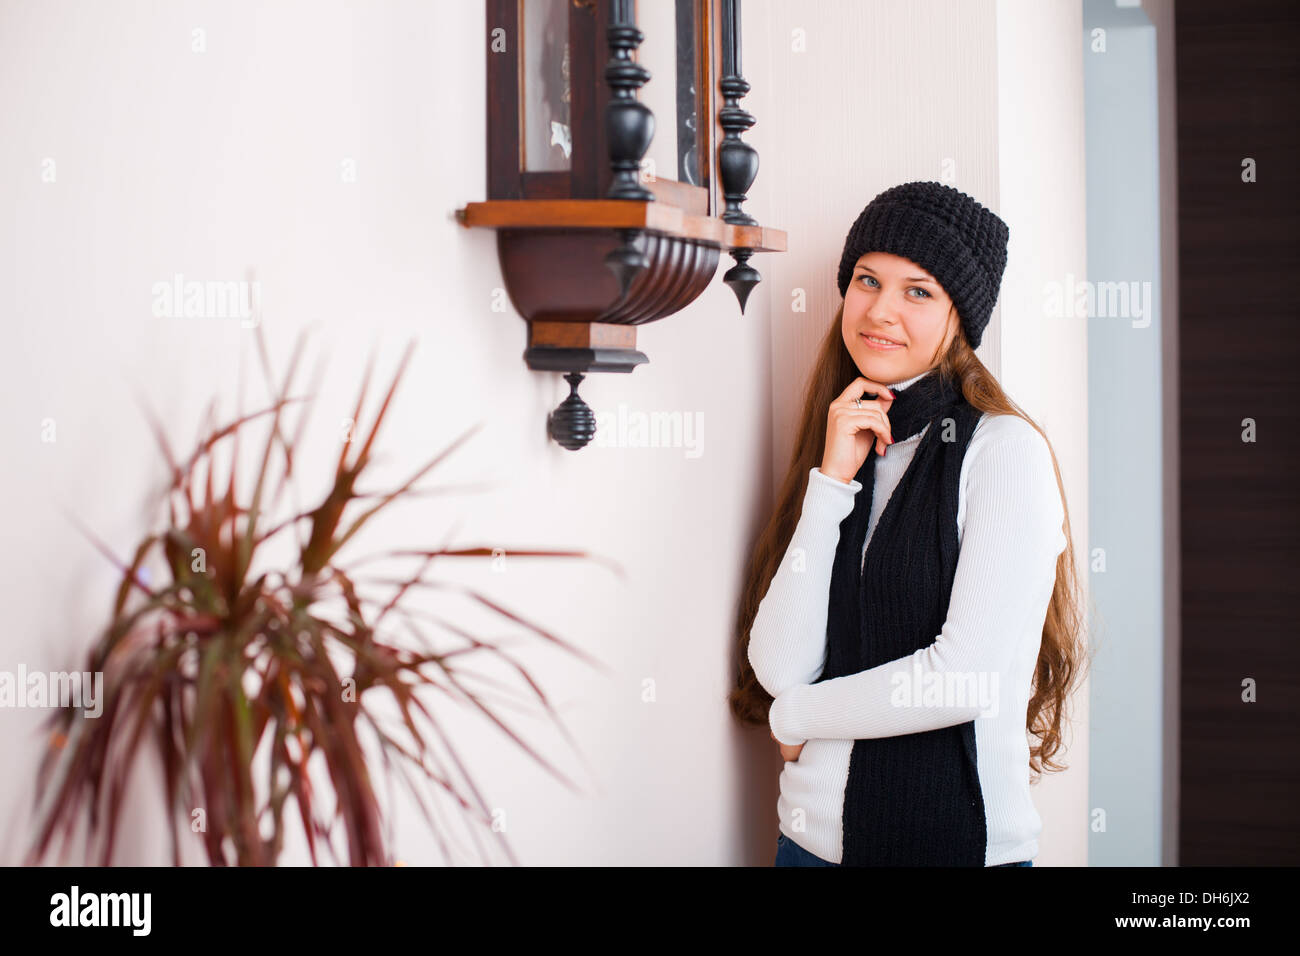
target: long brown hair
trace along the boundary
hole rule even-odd
[[[1055,453],[1041,427],[1013,402],[975,354],[959,325],[938,364],[939,374],[959,386],[966,400],[981,412],[1018,415],[1034,427],[1048,443],[1065,514],[1062,527],[1068,544],[1057,560],[1055,583],[1047,611],[1026,720],[1027,731],[1038,741],[1031,746],[1030,768],[1034,775],[1066,768],[1052,759],[1062,745],[1062,726],[1070,695],[1087,670],[1088,662],[1077,590],[1077,578],[1068,506]],[[749,633],[759,605],[787,549],[799,517],[810,470],[823,461],[829,405],[861,373],[842,340],[842,301],[825,335],[807,385],[791,462],[777,496],[777,506],[752,551],[739,606],[737,628],[739,655],[739,679],[727,698],[733,714],[743,723],[766,725],[772,698],[758,682],[748,660]]]

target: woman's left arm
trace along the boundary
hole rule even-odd
[[[943,687],[1001,688],[1019,641],[1039,637],[1055,581],[1056,561],[1066,544],[1063,528],[1064,513],[1049,447],[1037,431],[1016,430],[983,446],[970,463],[962,538],[946,620],[935,642],[913,653],[867,670],[818,683],[792,685],[775,699],[768,718],[772,732],[780,743],[796,745],[808,739],[864,739],[911,734],[964,723],[986,711],[978,696],[943,693]],[[931,701],[929,687],[939,683],[941,701]]]

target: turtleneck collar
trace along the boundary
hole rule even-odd
[[[904,388],[916,382],[929,373],[933,369],[928,369],[913,377],[899,382],[888,382],[886,383],[891,390]]]

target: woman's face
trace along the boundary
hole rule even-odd
[[[864,377],[887,384],[909,379],[936,366],[958,328],[957,314],[949,297],[931,275],[910,260],[885,252],[870,252],[856,262],[845,296],[842,323],[842,332],[846,346]],[[892,344],[869,341],[868,335],[889,340]]]

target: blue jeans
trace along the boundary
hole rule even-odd
[[[842,865],[822,859],[804,848],[786,836],[783,832],[779,832],[777,844],[777,852],[774,866],[801,866],[834,867]],[[1002,864],[997,866],[1032,866],[1032,860]]]
[[[802,866],[835,867],[841,865],[820,858],[793,841],[782,832],[778,832],[777,851],[774,866]]]

